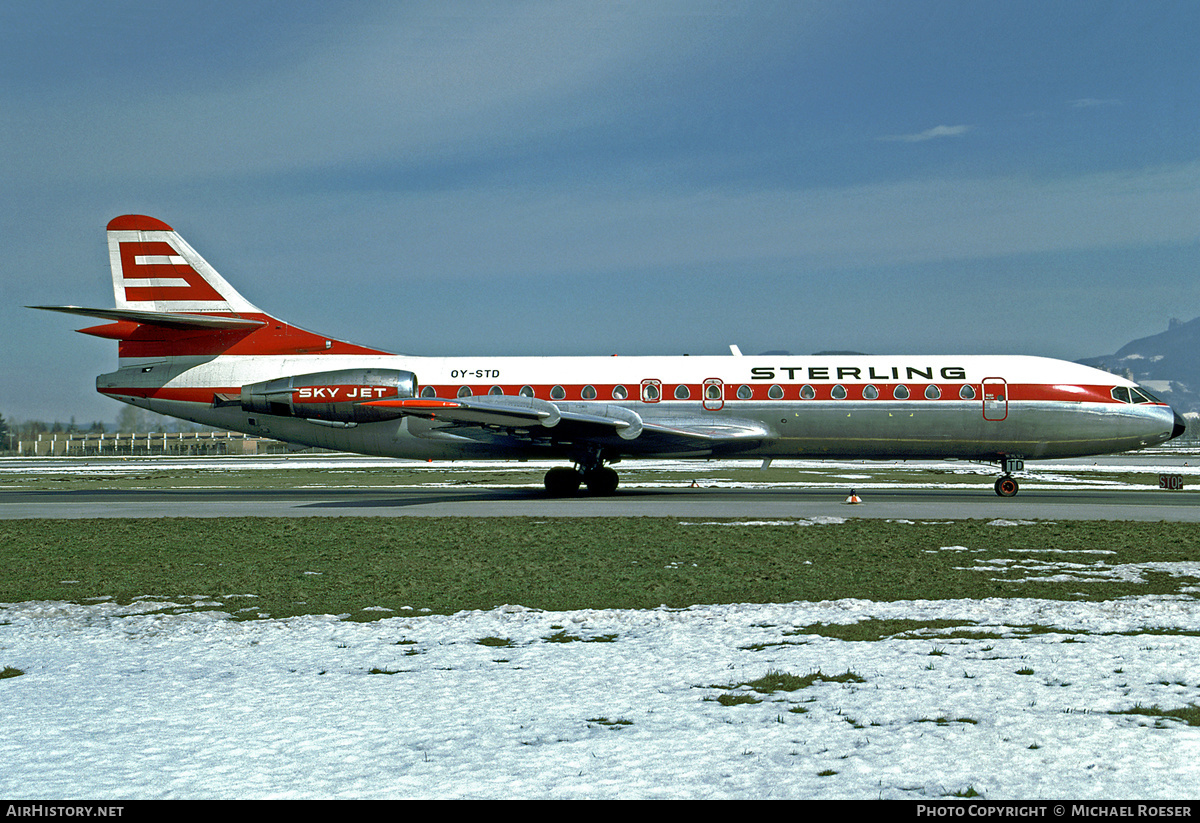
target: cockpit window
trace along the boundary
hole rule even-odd
[[[1113,387],[1111,391],[1111,396],[1119,402],[1126,403],[1132,403],[1132,401],[1129,388],[1124,386]]]
[[[1134,403],[1142,403],[1161,404],[1164,402],[1154,395],[1142,388],[1136,387],[1131,390]]]

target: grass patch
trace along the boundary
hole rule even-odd
[[[485,637],[477,640],[476,643],[482,646],[504,648],[514,647],[515,643],[510,638],[492,637]]]
[[[1189,726],[1200,726],[1200,706],[1191,704],[1186,707],[1177,709],[1162,709],[1156,705],[1148,708],[1139,705],[1127,710],[1113,711],[1108,712],[1114,715],[1129,715],[1150,717],[1156,719],[1156,726],[1165,727],[1163,720],[1172,720],[1182,722]]]
[[[762,700],[748,693],[730,694],[729,693],[718,695],[714,700],[723,706],[729,706],[761,703]],[[706,698],[707,701],[713,698]]]
[[[785,632],[784,636],[816,635],[849,641],[875,641],[906,635],[929,637],[931,633],[946,629],[973,625],[975,624],[948,620],[888,619],[874,619],[848,624],[812,624]]]
[[[594,724],[616,729],[617,728],[633,725],[633,721],[621,718],[615,720],[611,720],[605,717],[597,717],[595,718],[589,718],[585,721],[590,724]]]
[[[1111,564],[1186,562],[1200,554],[1200,525],[1188,524],[1072,522],[1000,529],[982,521],[906,524],[861,519],[822,527],[764,526],[737,529],[683,524],[676,518],[251,518],[32,520],[0,521],[0,603],[52,599],[87,604],[103,597],[122,605],[153,596],[197,609],[191,596],[204,592],[207,606],[248,618],[341,613],[363,621],[405,613],[450,613],[515,604],[543,610],[684,608],[697,604],[814,601],[854,598],[878,601],[1004,597],[1104,600],[1151,594],[1192,595],[1195,578],[1158,574],[1084,582],[1075,579],[1005,580],[1002,573],[966,567],[1032,550],[1051,549],[1062,559],[1103,547]],[[849,626],[813,625],[798,632],[863,640],[955,630],[969,635],[971,623],[947,621],[867,621]],[[939,551],[944,546],[971,546],[973,562],[965,564],[961,552]]]
[[[25,674],[25,671],[12,667],[5,666],[0,672],[0,679],[13,678]]]
[[[591,637],[586,637],[568,634],[565,630],[561,630],[542,639],[546,642],[555,643],[586,642],[591,643],[616,642],[618,635],[614,634],[608,634]]]
[[[777,670],[770,670],[763,676],[754,680],[714,687],[730,691],[747,689],[760,694],[772,694],[778,691],[795,691],[809,687],[818,682],[855,683],[865,683],[864,678],[849,670],[839,675],[826,675],[818,670],[807,675],[799,676]],[[742,703],[756,703],[762,701],[741,690],[738,694],[725,694],[716,699],[723,705],[736,705]]]

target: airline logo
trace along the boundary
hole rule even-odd
[[[315,386],[293,389],[292,404],[360,402],[398,396],[398,390],[394,386],[364,385],[333,385],[331,386]]]
[[[159,241],[120,242],[120,257],[126,300],[130,302],[160,302],[164,301],[209,302],[223,302],[224,298],[167,242]]]

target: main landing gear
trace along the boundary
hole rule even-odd
[[[586,485],[589,493],[595,496],[604,496],[613,494],[619,485],[619,474],[610,467],[604,466],[598,459],[589,463],[580,463],[576,468],[558,467],[550,469],[546,474],[544,480],[545,488],[548,494],[555,497],[568,496],[577,492],[581,485]]]
[[[995,481],[994,488],[997,495],[1006,498],[1015,496],[1019,490],[1019,485],[1016,479],[1011,476],[1013,472],[1023,471],[1024,467],[1023,458],[1004,456],[999,461],[1003,474]]]

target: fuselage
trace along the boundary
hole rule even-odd
[[[1145,447],[1170,439],[1181,423],[1169,407],[1120,377],[1071,362],[1026,356],[783,356],[438,357],[299,354],[122,359],[122,368],[97,380],[100,392],[163,414],[307,445],[379,455],[425,459],[570,455],[575,443],[531,435],[521,426],[491,428],[413,417],[359,423],[306,418],[301,409],[279,416],[213,401],[238,394],[244,386],[278,377],[367,368],[398,370],[415,375],[413,394],[431,398],[528,397],[583,410],[628,409],[648,423],[702,425],[745,420],[761,426],[766,436],[730,441],[683,443],[666,450],[661,442],[609,437],[602,445],[610,458],[721,455],[760,458],[952,458],[993,461],[1008,455],[1032,460],[1117,452]],[[349,393],[353,387],[328,385],[319,391]]]

